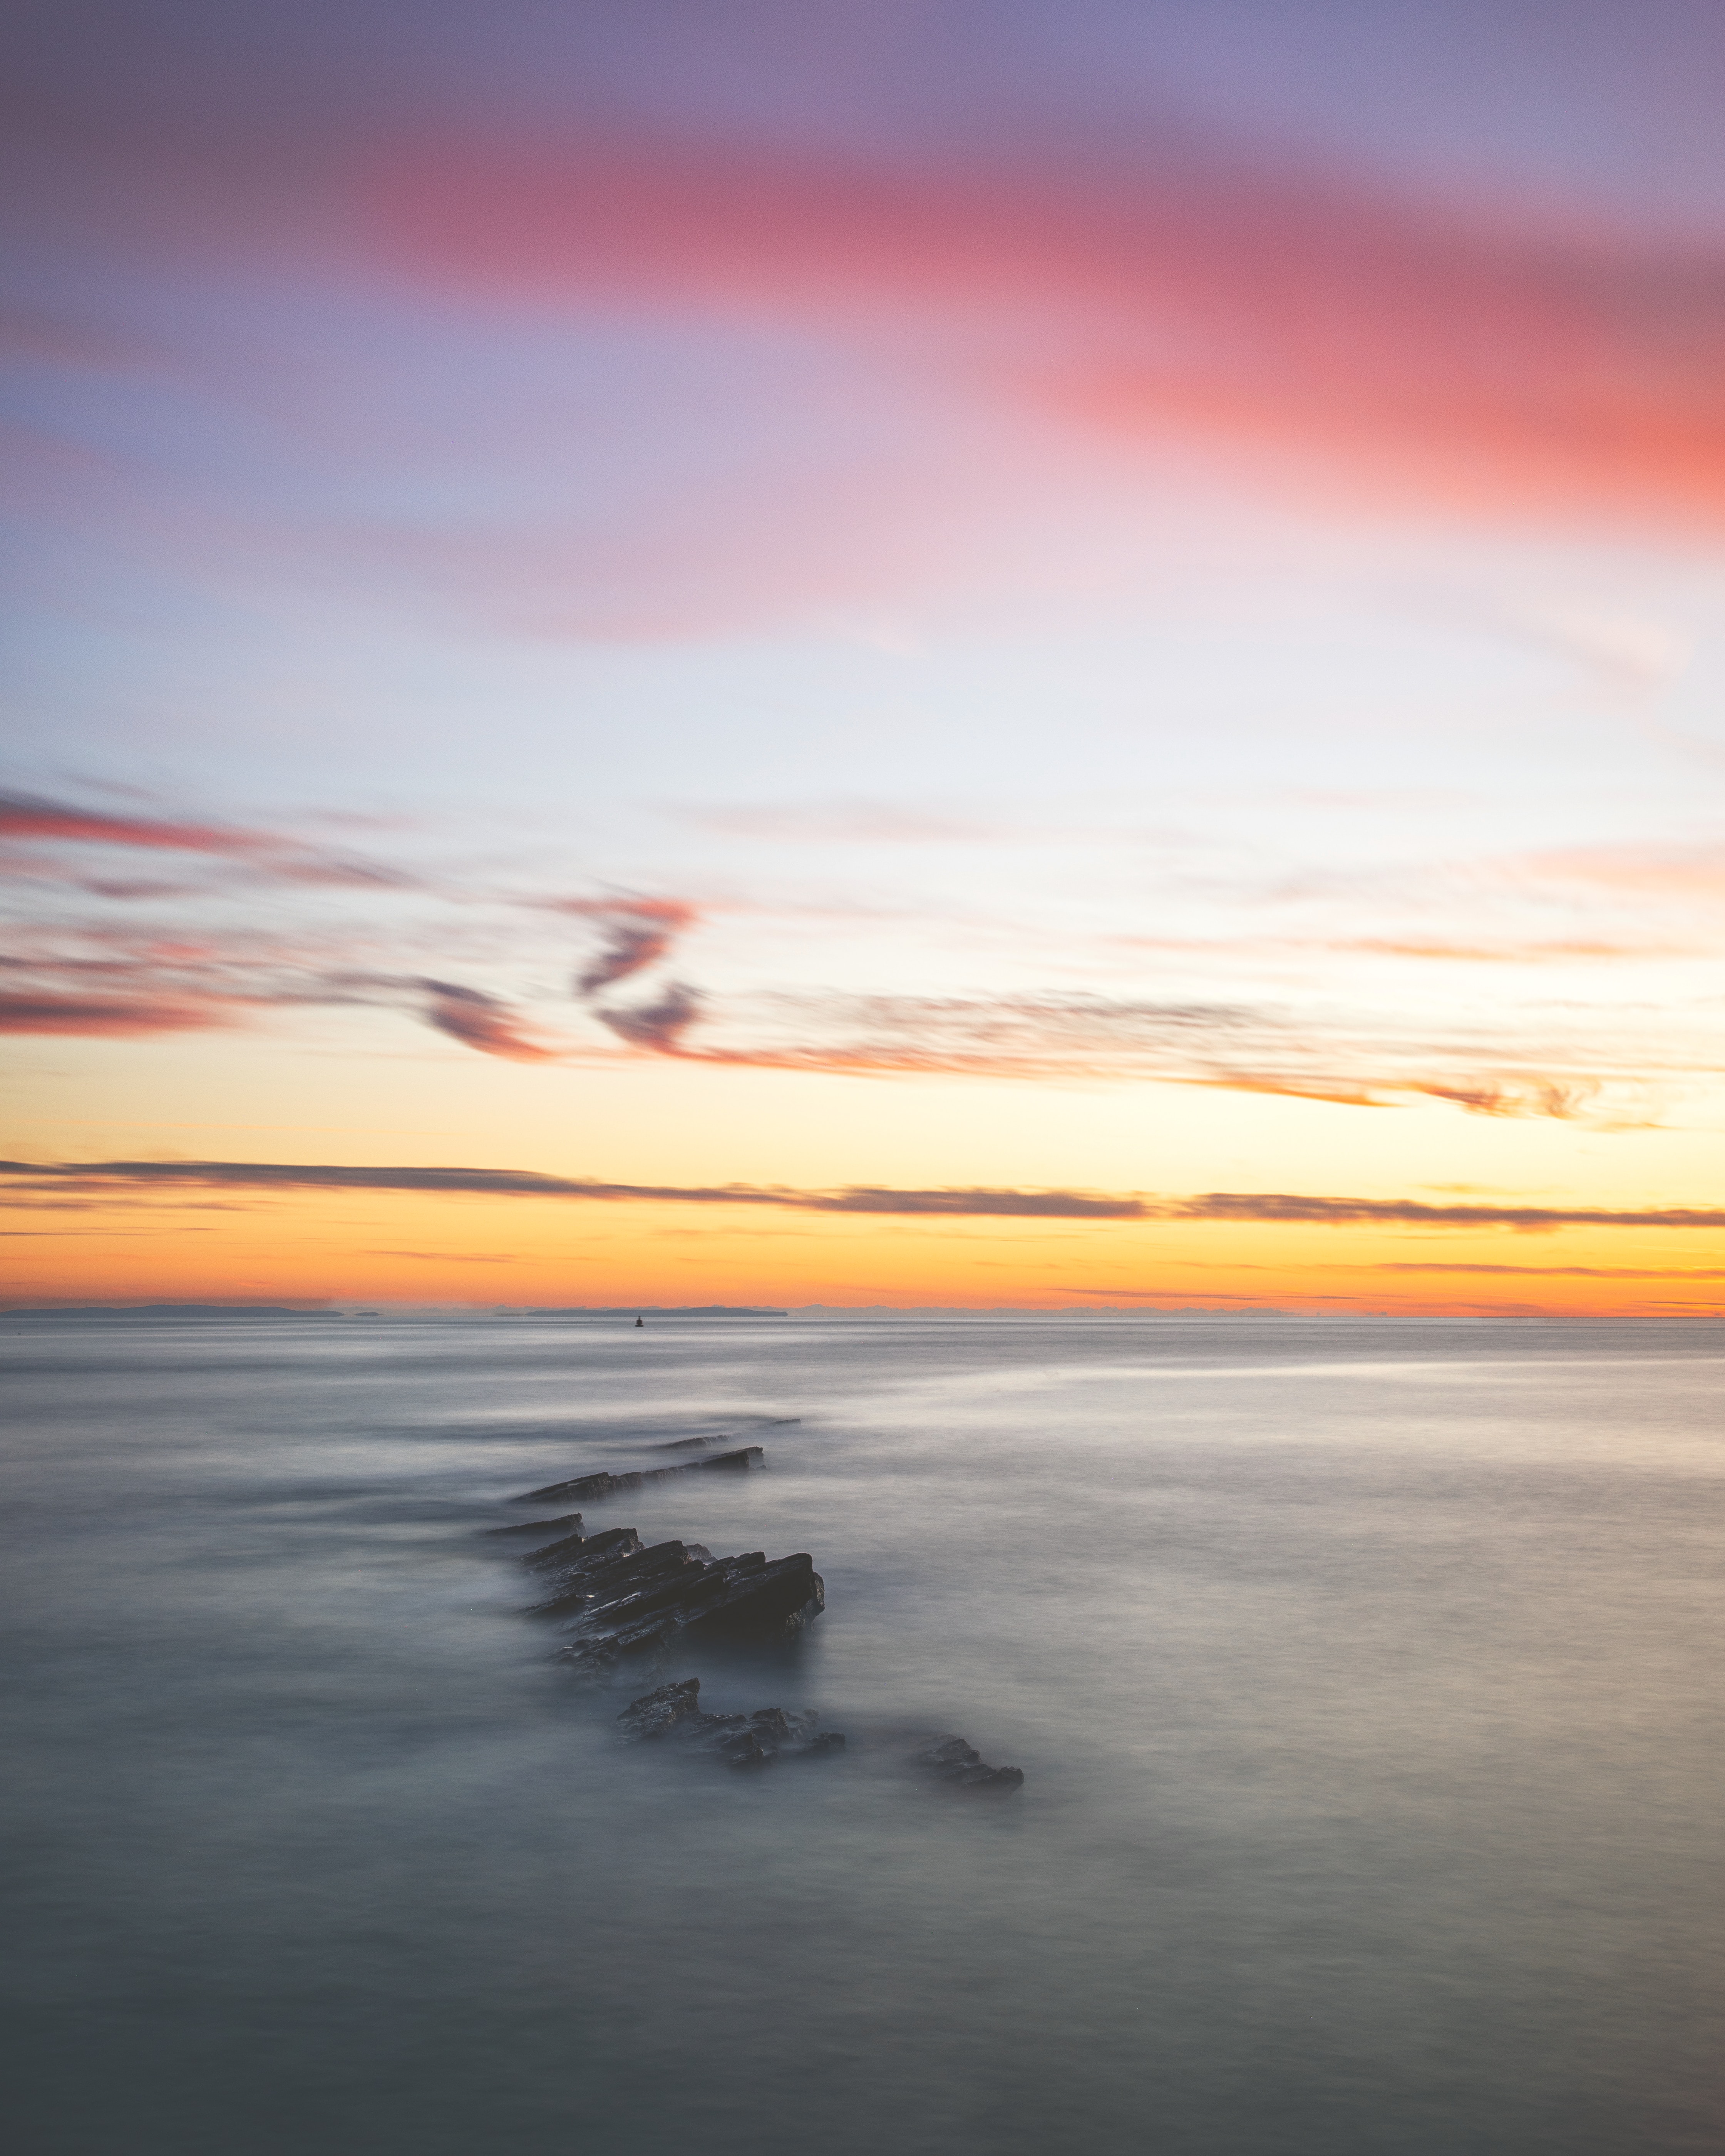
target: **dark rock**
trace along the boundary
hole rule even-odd
[[[670,1733],[692,1717],[699,1717],[699,1679],[692,1678],[683,1681],[668,1684],[632,1702],[616,1718],[620,1734],[631,1742],[660,1738]]]
[[[551,1573],[550,1592],[529,1614],[575,1619],[587,1634],[605,1633],[626,1652],[645,1620],[671,1626],[700,1644],[743,1644],[794,1637],[824,1609],[824,1584],[806,1552],[769,1563],[760,1552],[714,1560],[703,1546],[670,1542],[643,1549],[634,1530],[617,1530],[608,1535],[563,1542],[523,1560],[533,1569]]]
[[[583,1516],[577,1512],[551,1519],[526,1522],[482,1531],[487,1537],[522,1538],[544,1533],[556,1533],[581,1535]]]
[[[576,1533],[523,1556],[522,1562],[533,1569],[553,1571],[580,1564],[590,1567],[616,1555],[641,1548],[638,1532],[631,1528],[605,1531],[589,1537]]]
[[[809,1732],[803,1717],[787,1714],[782,1708],[773,1707],[757,1711],[748,1717],[749,1725],[758,1735],[778,1746],[800,1740]]]
[[[778,1755],[777,1748],[765,1742],[757,1732],[748,1729],[726,1740],[720,1748],[727,1765],[735,1769],[746,1769],[762,1767],[774,1761]]]
[[[552,1658],[582,1686],[598,1686],[609,1683],[621,1657],[614,1644],[603,1638],[575,1641],[558,1650]]]
[[[1021,1768],[990,1767],[983,1763],[978,1752],[961,1737],[947,1735],[916,1754],[916,1763],[933,1771],[942,1781],[957,1787],[1007,1793],[1021,1788],[1024,1779]]]
[[[721,1435],[695,1437],[659,1444],[648,1448],[652,1450],[663,1451],[681,1451],[708,1449],[724,1443],[727,1440]]]
[[[816,1733],[819,1716],[814,1712],[790,1712],[777,1707],[759,1710],[748,1716],[706,1712],[699,1708],[699,1679],[665,1685],[634,1701],[617,1717],[619,1735],[632,1742],[670,1736],[686,1749],[721,1762],[735,1770],[764,1768],[779,1759],[829,1756],[845,1748],[845,1739],[840,1732]]]
[[[700,1472],[714,1471],[746,1472],[765,1463],[762,1447],[753,1445],[664,1468],[637,1471],[618,1476],[601,1472],[576,1478],[519,1496],[511,1502],[522,1503],[588,1502],[631,1491],[653,1481]]]
[[[760,1552],[738,1558],[718,1560],[692,1588],[685,1603],[685,1626],[691,1640],[705,1642],[742,1642],[792,1637],[806,1628],[824,1608],[824,1583],[806,1552],[768,1563]]]
[[[626,1530],[628,1541],[613,1550],[559,1561],[548,1599],[535,1605],[530,1614],[612,1617],[612,1630],[658,1609],[668,1609],[697,1580],[711,1570],[692,1556],[680,1542],[670,1542],[643,1549],[634,1530]]]

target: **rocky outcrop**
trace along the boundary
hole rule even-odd
[[[978,1752],[962,1737],[949,1735],[940,1738],[915,1755],[916,1763],[932,1772],[943,1782],[964,1789],[1009,1793],[1022,1787],[1024,1777],[1020,1768],[992,1768],[983,1763]]]
[[[650,1483],[700,1472],[721,1471],[746,1472],[765,1464],[762,1447],[752,1445],[666,1467],[634,1471],[619,1476],[601,1472],[578,1477],[518,1496],[512,1502],[521,1503],[588,1502],[634,1491]]]
[[[785,1760],[826,1757],[846,1748],[842,1732],[818,1732],[819,1716],[813,1710],[793,1713],[776,1706],[745,1715],[703,1712],[699,1704],[700,1679],[692,1678],[662,1686],[634,1701],[616,1717],[618,1733],[625,1742],[671,1740],[691,1750],[706,1754],[736,1769],[750,1769]]]
[[[580,1676],[603,1681],[626,1658],[664,1653],[674,1644],[732,1645],[786,1640],[802,1631],[824,1607],[824,1584],[807,1552],[771,1561],[761,1551],[716,1559],[704,1546],[674,1540],[644,1548],[635,1529],[620,1528],[591,1536],[571,1535],[526,1555],[523,1563],[543,1576],[547,1591],[529,1614],[568,1621],[575,1635],[557,1657]]]
[[[702,1544],[672,1540],[646,1547],[633,1527],[587,1533],[581,1512],[487,1530],[491,1536],[538,1539],[539,1546],[522,1548],[518,1562],[540,1582],[540,1596],[528,1614],[563,1624],[569,1635],[553,1658],[584,1684],[604,1686],[627,1667],[639,1682],[674,1652],[783,1641],[799,1635],[824,1609],[824,1585],[807,1552],[770,1560],[761,1551],[716,1558]],[[843,1733],[819,1731],[816,1715],[768,1707],[748,1714],[717,1715],[701,1708],[699,1678],[687,1677],[638,1696],[617,1717],[618,1735],[629,1742],[666,1742],[739,1769],[830,1755],[846,1748]],[[745,1472],[763,1462],[761,1447],[752,1445],[620,1476],[598,1473],[542,1487],[513,1502],[541,1504],[608,1497],[660,1481],[711,1470]],[[963,1737],[947,1735],[926,1741],[914,1761],[935,1780],[956,1789],[1009,1794],[1024,1784],[1021,1768],[988,1766]],[[714,1436],[673,1441],[658,1449],[685,1453],[728,1440]]]

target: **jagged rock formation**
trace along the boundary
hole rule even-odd
[[[916,1755],[916,1763],[933,1771],[942,1780],[957,1787],[1008,1793],[1021,1788],[1024,1777],[1019,1768],[992,1768],[983,1763],[978,1752],[962,1737],[949,1735],[938,1739]]]
[[[702,1545],[672,1541],[644,1548],[635,1529],[620,1528],[590,1536],[570,1535],[525,1557],[526,1566],[546,1575],[549,1591],[530,1614],[572,1620],[577,1635],[557,1656],[579,1676],[602,1680],[624,1658],[662,1653],[673,1644],[711,1645],[784,1640],[801,1631],[824,1607],[824,1584],[806,1552],[769,1562],[760,1552],[716,1559]]]
[[[587,1534],[580,1512],[487,1530],[491,1536],[552,1538],[521,1553],[520,1563],[543,1580],[542,1595],[528,1614],[563,1621],[572,1635],[553,1658],[585,1684],[605,1685],[626,1662],[643,1674],[675,1649],[784,1640],[803,1631],[824,1608],[824,1585],[807,1552],[769,1561],[761,1551],[716,1558],[703,1545],[673,1540],[645,1548],[632,1527]],[[634,1700],[617,1717],[619,1737],[634,1742],[666,1739],[740,1768],[828,1755],[846,1748],[843,1733],[818,1732],[816,1715],[769,1707],[749,1715],[716,1715],[700,1708],[698,1677],[662,1685]],[[538,1504],[608,1497],[658,1481],[711,1469],[745,1472],[764,1461],[761,1447],[752,1446],[620,1476],[598,1473],[545,1486],[512,1502]],[[936,1779],[955,1789],[1010,1793],[1024,1785],[1021,1768],[989,1767],[963,1738],[949,1734],[930,1741],[915,1759]],[[685,1453],[727,1441],[717,1435],[669,1441],[655,1449]]]
[[[520,1495],[511,1502],[521,1503],[549,1503],[595,1501],[635,1490],[648,1483],[703,1471],[747,1471],[765,1464],[762,1449],[759,1445],[750,1445],[704,1459],[661,1468],[638,1471],[617,1476],[600,1471]]]
[[[703,1711],[699,1705],[700,1679],[693,1678],[661,1686],[631,1702],[616,1718],[619,1737],[632,1743],[672,1738],[683,1746],[717,1758],[733,1768],[747,1769],[787,1759],[827,1757],[846,1748],[844,1734],[834,1732],[816,1733],[819,1717],[814,1711],[788,1713],[780,1707],[764,1708],[749,1715],[721,1715]]]

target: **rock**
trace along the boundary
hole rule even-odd
[[[603,1630],[618,1638],[649,1618],[663,1618],[698,1641],[709,1643],[760,1641],[795,1636],[824,1608],[824,1584],[806,1552],[769,1563],[760,1552],[715,1559],[704,1547],[671,1541],[644,1550],[634,1529],[621,1529],[588,1537],[570,1537],[526,1556],[529,1568],[550,1574],[550,1593],[529,1614],[577,1618],[591,1632]]]
[[[551,1519],[525,1522],[482,1531],[488,1537],[522,1538],[545,1533],[553,1533],[581,1535],[583,1517],[577,1512]]]
[[[764,1766],[777,1758],[777,1748],[766,1743],[757,1732],[746,1730],[726,1739],[720,1748],[727,1764],[734,1769],[747,1769]]]
[[[522,1562],[531,1568],[557,1572],[579,1566],[590,1568],[613,1557],[637,1551],[642,1547],[636,1530],[631,1528],[605,1531],[592,1536],[572,1535],[523,1556]]]
[[[560,1551],[549,1598],[532,1607],[533,1614],[608,1617],[613,1631],[658,1609],[671,1607],[685,1590],[711,1571],[677,1541],[642,1548],[634,1529],[620,1531],[614,1548],[587,1556],[584,1543],[572,1558]]]
[[[792,1637],[804,1629],[824,1608],[824,1583],[806,1552],[768,1563],[761,1552],[717,1561],[691,1587],[681,1604],[681,1620],[690,1639],[703,1642],[740,1642]]]
[[[750,1445],[710,1457],[661,1468],[638,1471],[619,1476],[600,1472],[573,1479],[516,1496],[511,1502],[520,1503],[589,1502],[633,1491],[648,1483],[697,1472],[713,1471],[745,1472],[764,1465],[764,1454],[760,1445]]]
[[[1021,1788],[1024,1779],[1021,1768],[990,1767],[983,1763],[978,1752],[963,1737],[949,1736],[940,1738],[916,1755],[916,1763],[933,1771],[942,1780],[957,1787],[1008,1793]]]
[[[660,1739],[675,1730],[691,1716],[699,1716],[699,1678],[665,1685],[633,1702],[616,1718],[620,1735],[630,1741]]]
[[[842,1732],[815,1733],[819,1717],[814,1712],[789,1712],[776,1707],[759,1710],[748,1716],[706,1712],[699,1708],[699,1679],[691,1679],[663,1686],[634,1701],[616,1717],[619,1736],[630,1743],[671,1737],[686,1749],[718,1759],[735,1770],[758,1769],[779,1759],[831,1756],[846,1747]]]

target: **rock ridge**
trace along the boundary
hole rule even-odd
[[[581,1512],[486,1530],[491,1537],[551,1537],[542,1546],[524,1550],[517,1561],[540,1580],[540,1595],[526,1614],[564,1625],[570,1635],[552,1657],[586,1686],[608,1686],[627,1663],[643,1675],[680,1649],[786,1641],[803,1634],[825,1607],[824,1584],[807,1551],[770,1560],[762,1550],[717,1558],[702,1544],[672,1539],[647,1547],[634,1527],[588,1532]],[[634,1698],[615,1718],[619,1739],[633,1743],[674,1739],[680,1747],[740,1769],[836,1753],[847,1747],[842,1732],[819,1731],[817,1714],[768,1707],[749,1714],[716,1715],[701,1708],[697,1676],[665,1683]],[[608,1497],[652,1482],[712,1469],[745,1472],[765,1462],[761,1446],[750,1445],[721,1454],[619,1476],[598,1472],[547,1486],[511,1501],[541,1504]],[[989,1766],[965,1738],[950,1734],[925,1741],[913,1763],[954,1789],[1010,1794],[1024,1784],[1022,1768]],[[658,1449],[684,1452],[726,1440],[721,1436],[675,1440]]]
[[[519,1503],[552,1503],[593,1501],[636,1490],[649,1483],[701,1472],[716,1471],[746,1472],[764,1465],[764,1454],[760,1445],[748,1445],[727,1452],[664,1467],[631,1471],[618,1476],[600,1471],[518,1495],[510,1502]]]

